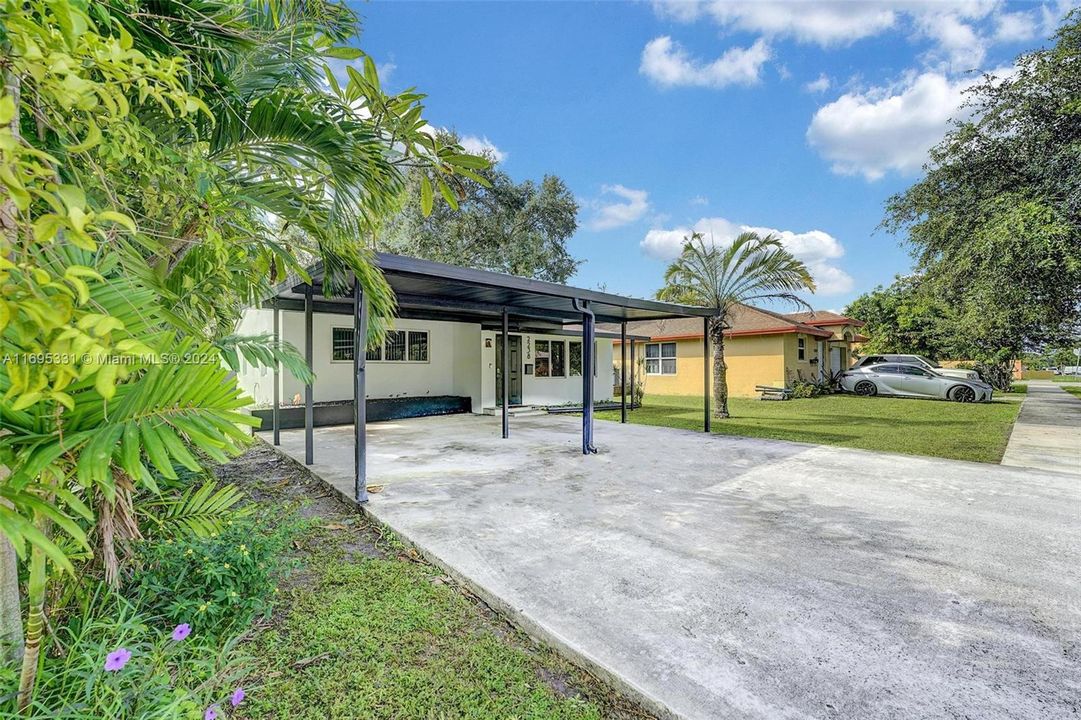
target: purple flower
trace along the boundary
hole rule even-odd
[[[191,626],[185,622],[176,626],[173,631],[171,636],[173,641],[180,642],[190,635],[191,631]]]
[[[112,652],[107,655],[104,667],[105,671],[110,672],[116,672],[121,670],[125,666],[132,656],[131,652],[125,648],[121,647]]]
[[[230,698],[230,702],[233,707],[237,707],[245,698],[245,691],[241,688],[238,687],[232,694]]]
[[[217,710],[215,706],[212,706],[207,708],[204,714],[204,720],[217,720],[218,716]]]

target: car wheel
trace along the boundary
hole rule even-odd
[[[863,380],[856,383],[854,390],[855,394],[867,397],[873,396],[877,394],[877,388],[875,384],[868,380]]]
[[[976,397],[976,391],[967,386],[956,386],[951,392],[950,396],[953,401],[964,403],[970,403],[975,401]]]

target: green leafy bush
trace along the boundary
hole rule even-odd
[[[138,558],[126,592],[140,610],[150,615],[161,616],[174,623],[190,623],[196,631],[218,636],[226,635],[244,628],[255,618],[269,613],[278,581],[286,567],[282,557],[289,543],[303,525],[295,515],[264,511],[253,512],[245,508],[234,517],[221,523],[221,531],[200,536],[192,532],[182,532],[172,537],[142,542],[138,547]]]
[[[98,586],[80,608],[72,611],[54,633],[46,637],[43,654],[47,659],[38,676],[33,703],[24,715],[16,712],[17,678],[14,672],[0,672],[0,718],[67,720],[107,719],[112,720],[202,720],[211,708],[220,719],[235,706],[230,699],[243,698],[236,683],[249,672],[250,661],[236,652],[237,637],[221,640],[194,632],[189,633],[162,619],[150,617],[104,586]]]

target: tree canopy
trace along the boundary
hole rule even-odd
[[[567,250],[566,241],[576,231],[578,206],[572,194],[561,179],[547,174],[538,184],[530,179],[518,184],[489,157],[493,166],[477,171],[480,179],[464,178],[456,186],[458,198],[449,198],[446,205],[431,209],[424,206],[431,193],[423,191],[430,171],[416,169],[410,172],[407,182],[405,208],[389,221],[379,236],[377,247],[382,250],[458,265],[495,271],[561,283],[569,279],[580,264]],[[456,142],[454,135],[446,134],[447,142]]]
[[[863,321],[865,325],[862,333],[870,338],[861,348],[862,353],[912,353],[934,358],[957,357],[958,350],[950,329],[949,309],[936,301],[932,295],[924,291],[921,276],[898,277],[890,286],[880,286],[856,299],[845,308],[845,314]]]
[[[1061,338],[1075,326],[1081,314],[1081,149],[1081,11],[1075,10],[1065,20],[1051,47],[1019,57],[1011,75],[988,77],[971,89],[967,109],[972,118],[957,124],[931,152],[925,177],[888,201],[883,225],[892,232],[903,233],[916,259],[923,302],[946,309],[953,350],[962,355],[1002,366],[1028,348]]]

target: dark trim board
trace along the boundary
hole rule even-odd
[[[472,412],[470,397],[446,396],[427,396],[380,399],[367,399],[366,421],[372,422],[430,416],[468,413]],[[354,410],[352,401],[313,403],[313,427],[348,425],[354,423]],[[304,428],[304,406],[285,407],[279,408],[280,429]],[[263,420],[262,430],[271,427],[273,410],[269,409],[252,410],[252,415]]]

